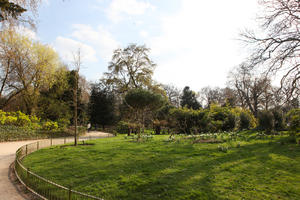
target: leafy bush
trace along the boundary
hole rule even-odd
[[[4,118],[4,125],[17,125],[17,119],[18,121],[17,117],[12,116],[8,116]]]
[[[59,128],[63,129],[67,128],[70,124],[70,120],[65,118],[61,118],[59,119],[58,119],[57,123]]]
[[[293,136],[298,135],[296,134],[300,133],[300,109],[294,109],[290,111],[289,111],[287,115],[288,125],[289,134]]]
[[[129,129],[129,123],[124,121],[120,121],[119,123],[118,121],[117,128],[117,132],[121,134],[128,134],[130,130]]]
[[[57,130],[58,129],[58,125],[57,122],[47,121],[43,123],[42,128],[44,130],[52,131],[53,130]]]
[[[255,127],[256,126],[256,122],[255,118],[251,112],[247,110],[241,110],[239,116],[238,128],[241,130],[248,130]]]
[[[274,119],[274,129],[278,131],[284,130],[285,128],[285,123],[283,111],[280,109],[276,108],[272,110],[272,112]]]
[[[270,111],[264,110],[266,111],[261,111],[258,115],[259,127],[260,129],[265,131],[266,134],[271,134],[274,129],[275,123],[274,117],[272,112]]]

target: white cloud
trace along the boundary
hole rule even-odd
[[[120,46],[118,42],[113,38],[112,34],[101,26],[100,26],[96,29],[88,25],[82,24],[76,24],[74,25],[73,26],[73,31],[71,35],[73,37],[80,41],[88,44],[94,47],[101,58],[106,62],[110,60],[112,55],[113,51],[114,50]]]
[[[96,52],[93,47],[78,41],[76,41],[72,39],[59,36],[58,36],[55,41],[53,47],[54,45],[54,48],[59,54],[62,58],[64,60],[68,62],[72,62],[74,57],[73,58],[74,53],[78,50],[79,48],[82,54],[82,58],[84,62],[97,62],[98,60],[96,56]]]
[[[109,7],[106,12],[109,19],[114,22],[116,23],[122,21],[124,14],[127,15],[140,15],[144,14],[147,9],[154,9],[154,5],[153,7],[149,2],[138,0],[112,0],[112,1]]]
[[[152,54],[156,56],[158,61],[158,66],[154,77],[159,81],[168,83],[176,80],[176,84],[181,87],[188,85],[197,90],[207,85],[216,86],[225,86],[227,72],[241,61],[241,56],[238,51],[239,44],[235,40],[238,36],[239,31],[248,26],[253,18],[257,3],[254,1],[242,1],[238,0],[224,1],[208,1],[182,0],[181,9],[177,14],[164,17],[161,24],[162,34],[157,37],[151,38],[147,42],[152,50]]]

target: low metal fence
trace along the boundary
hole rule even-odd
[[[17,177],[24,186],[29,190],[35,194],[42,199],[55,200],[104,200],[101,198],[79,192],[74,190],[70,187],[62,186],[38,175],[33,172],[28,168],[25,167],[22,163],[23,158],[29,154],[43,148],[49,147],[55,145],[59,145],[66,144],[73,141],[75,138],[62,138],[58,139],[51,139],[38,141],[30,144],[25,145],[21,147],[16,151],[15,168],[15,172]],[[107,136],[103,136],[99,137],[95,136],[82,137],[78,138],[78,142],[89,140],[110,137],[112,136],[108,133]]]

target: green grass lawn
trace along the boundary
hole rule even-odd
[[[184,200],[189,199],[300,199],[300,146],[295,144],[281,144],[282,138],[260,140],[256,139],[238,142],[234,141],[220,144],[198,143],[193,144],[190,139],[185,139],[175,142],[167,142],[168,136],[155,136],[152,141],[137,143],[119,136],[114,138],[102,139],[92,142],[95,145],[59,147],[54,147],[40,150],[30,155],[24,160],[24,164],[36,173],[65,186],[72,186],[73,189],[101,197],[106,200],[115,199],[126,199],[130,200],[139,199],[147,200],[160,199],[168,200],[180,199]],[[220,145],[229,147],[228,152],[220,151]]]

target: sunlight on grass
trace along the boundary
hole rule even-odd
[[[264,140],[254,139],[247,142],[241,141],[241,146],[237,148],[237,141],[232,141],[225,143],[229,148],[227,152],[223,152],[218,149],[219,144],[200,143],[192,144],[191,139],[183,139],[178,142],[167,142],[168,136],[155,136],[152,141],[138,143],[131,140],[127,140],[123,136],[99,140],[92,142],[96,145],[56,147],[41,150],[30,155],[24,160],[25,165],[38,174],[66,186],[71,186],[76,190],[99,196],[107,199],[205,199],[300,199],[300,147],[294,144],[281,145],[277,137],[270,143],[269,139]]]

